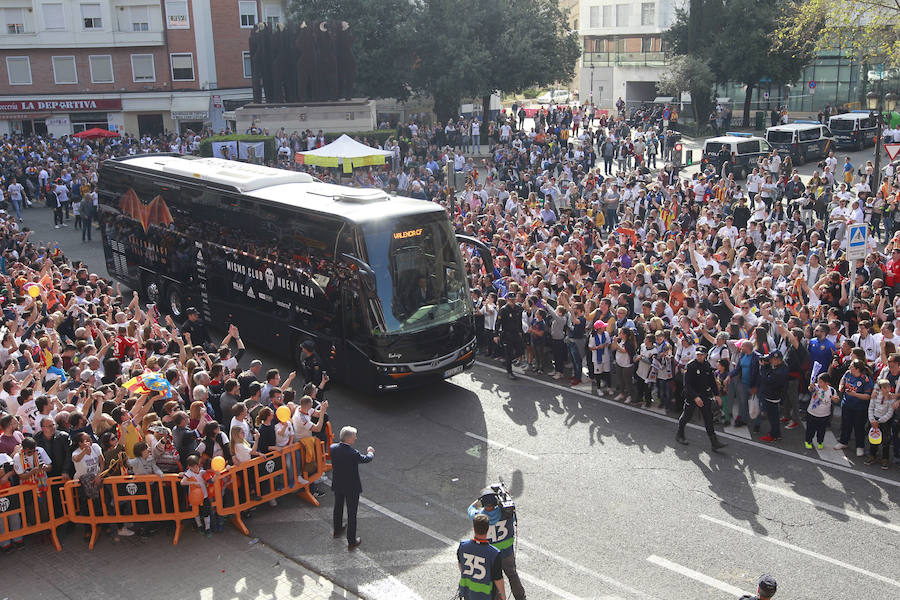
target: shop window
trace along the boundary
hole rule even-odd
[[[44,29],[57,31],[66,29],[66,25],[62,3],[46,3],[41,6],[43,18]]]
[[[54,76],[54,80],[56,84],[78,84],[75,56],[53,56],[52,61]]]
[[[652,51],[652,38],[645,37],[641,39],[641,52],[647,53]]]
[[[252,68],[250,55],[250,51],[242,51],[243,74],[244,78],[251,78],[252,74]]]
[[[103,28],[101,14],[101,5],[98,3],[92,3],[88,4],[80,4],[83,28],[87,30],[97,30]]]
[[[655,26],[655,12],[656,10],[655,3],[641,3],[641,26]]]
[[[113,83],[114,81],[112,60],[110,55],[91,55],[89,59],[91,78],[92,83]]]
[[[6,34],[21,34],[26,33],[26,23],[25,8],[5,8],[3,11],[3,16]]]
[[[131,60],[133,79],[134,82],[155,82],[155,71],[154,56],[151,54],[131,54]]]
[[[94,128],[108,129],[108,121],[106,113],[72,113],[70,117],[73,129],[73,133],[77,133]]]
[[[257,11],[257,3],[254,1],[239,1],[240,23],[240,28],[252,28],[256,23],[258,18]]]
[[[165,4],[167,19],[167,29],[187,29],[190,27],[189,22],[187,0],[167,0]]]
[[[171,61],[172,79],[175,81],[194,81],[194,72],[192,54],[188,53],[182,54],[170,54]]]
[[[12,85],[32,85],[32,80],[30,62],[30,58],[26,56],[8,56],[6,60],[9,84]]]

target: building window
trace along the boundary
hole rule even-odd
[[[8,74],[9,85],[32,85],[32,80],[29,56],[7,56],[6,63]]]
[[[283,16],[282,9],[280,4],[264,4],[263,9],[264,17],[266,24],[270,27],[274,26],[282,22]]]
[[[194,81],[194,72],[192,54],[188,53],[182,54],[170,54],[172,77],[173,81]]]
[[[25,8],[5,8],[3,11],[3,15],[5,27],[5,32],[8,34],[22,34],[26,32],[25,21]]]
[[[127,9],[129,13],[129,26],[126,30],[134,32],[146,32],[150,30],[150,6],[132,6]]]
[[[255,1],[239,1],[240,23],[240,28],[251,28],[257,23],[257,5]]]
[[[655,3],[641,3],[641,26],[655,26]]]
[[[167,0],[165,4],[167,19],[167,27],[170,29],[187,29],[190,27],[189,22],[187,0]]]
[[[54,80],[56,84],[77,84],[77,76],[76,65],[74,56],[53,56],[52,61],[54,76]]]
[[[599,28],[601,25],[600,17],[601,17],[601,6],[591,6],[589,9],[589,28]]]
[[[629,24],[629,12],[630,6],[626,4],[616,4],[616,27],[627,27]]]
[[[602,26],[608,28],[615,27],[612,19],[612,5],[604,5],[602,8]]]
[[[154,56],[151,54],[131,54],[131,60],[133,79],[134,83],[143,82],[155,82],[155,71]]]
[[[252,68],[250,55],[250,51],[243,51],[242,54],[243,70],[243,74],[244,78],[251,78],[252,74]]]
[[[93,55],[89,57],[89,62],[91,78],[92,83],[114,83],[112,60],[110,55]]]
[[[81,4],[81,12],[83,28],[87,30],[98,29],[102,29],[101,4]]]
[[[45,30],[66,30],[66,25],[64,15],[63,7],[62,3],[50,3],[41,5]]]

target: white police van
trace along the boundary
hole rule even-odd
[[[812,159],[826,157],[833,148],[832,134],[828,127],[817,121],[796,120],[794,123],[769,127],[766,131],[766,139],[770,146],[775,149],[783,156],[790,156],[795,165],[801,165]]]
[[[726,132],[726,135],[707,139],[704,144],[701,160],[701,171],[708,165],[712,165],[718,174],[722,166],[719,158],[719,154],[723,147],[727,149],[731,156],[732,169],[735,179],[744,179],[757,165],[757,159],[761,156],[767,156],[771,151],[771,147],[766,140],[748,133]]]
[[[875,140],[878,135],[878,119],[867,110],[855,110],[851,112],[840,114],[830,117],[828,126],[832,133],[835,146],[840,147],[849,147],[860,151],[866,146],[874,146]]]

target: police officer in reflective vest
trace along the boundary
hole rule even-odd
[[[460,542],[457,552],[458,564],[460,570],[459,593],[459,598],[466,600],[506,600],[503,578],[501,552],[487,540],[487,535],[491,526],[489,517],[484,514],[477,514],[473,520],[474,538]]]
[[[515,600],[525,600],[526,594],[517,572],[514,543],[516,520],[515,513],[505,518],[502,512],[495,492],[490,488],[486,488],[482,493],[481,497],[470,505],[468,509],[468,516],[473,519],[480,515],[485,515],[489,518],[490,526],[487,533],[487,538],[493,546],[499,550],[501,555],[503,572],[509,581],[511,592]]]

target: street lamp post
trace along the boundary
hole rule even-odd
[[[893,112],[897,101],[897,95],[892,92],[882,96],[881,92],[882,82],[879,80],[879,91],[870,91],[866,95],[867,108],[871,111],[876,111],[877,127],[877,133],[875,149],[875,159],[873,175],[872,195],[877,194],[880,187],[880,171],[881,149],[883,142],[883,133],[885,125],[884,116],[885,110],[889,113]]]
[[[590,102],[593,106],[594,73],[594,66],[593,59],[590,68],[590,85],[589,96]]]

